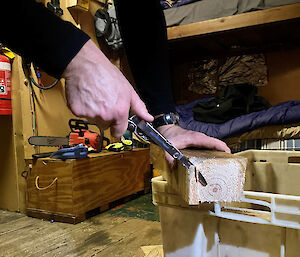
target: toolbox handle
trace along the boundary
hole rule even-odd
[[[54,178],[54,179],[48,186],[44,187],[40,187],[39,184],[39,176],[36,176],[35,181],[35,185],[38,190],[44,190],[48,189],[52,186],[57,182],[57,177]]]
[[[88,125],[95,125],[93,124],[92,124],[84,120],[76,119],[70,119],[69,122],[69,126],[71,130],[71,132],[81,132],[87,130],[88,130]]]

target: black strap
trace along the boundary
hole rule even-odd
[[[95,16],[106,21],[106,24],[104,30],[102,34],[102,36],[104,36],[108,33],[111,28],[111,20],[109,15],[107,11],[108,10],[103,9],[102,11],[102,9],[98,9],[95,14]]]
[[[106,0],[104,6],[103,10],[106,11],[108,10],[108,0]]]

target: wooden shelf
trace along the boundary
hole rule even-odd
[[[168,28],[168,38],[171,49],[182,50],[189,50],[195,53],[200,52],[203,54],[211,55],[232,52],[257,49],[258,48],[268,49],[274,46],[291,45],[299,45],[300,39],[300,33],[298,33],[300,24],[300,3],[263,10],[251,12],[232,16],[225,17],[184,25]]]
[[[296,19],[300,18],[300,3],[296,3],[298,4],[294,4],[258,11],[252,12],[231,16],[214,19],[200,22],[173,27],[168,28],[168,39],[171,40],[200,35],[236,29],[245,27],[249,27],[254,26],[276,22],[280,22],[292,19]]]

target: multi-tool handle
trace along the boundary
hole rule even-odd
[[[189,168],[193,165],[188,159],[186,156],[185,156],[174,146],[153,127],[151,123],[145,121],[134,115],[129,120],[128,130],[132,132],[140,134],[138,131],[140,131],[151,141],[157,145],[161,147],[167,152],[175,159],[181,162],[184,167]],[[205,179],[199,171],[197,176],[202,185],[207,185],[207,183]]]

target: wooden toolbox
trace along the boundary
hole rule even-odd
[[[70,159],[65,161],[47,158],[43,158],[35,160],[28,160],[27,163],[29,167],[27,178],[27,187],[26,212],[28,216],[49,219],[71,223],[77,223],[85,219],[87,212],[99,208],[104,207],[115,201],[140,191],[150,189],[150,168],[149,149],[134,149],[133,151],[116,153],[109,152],[96,154],[91,154],[88,158],[75,160]]]

